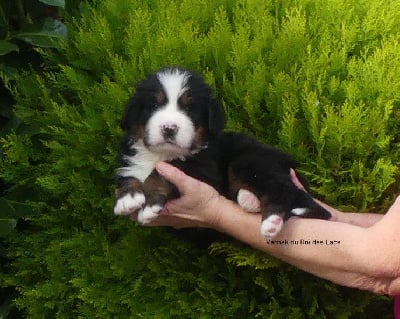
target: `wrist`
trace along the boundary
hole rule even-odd
[[[224,214],[228,213],[233,210],[234,203],[230,200],[219,194],[211,199],[208,206],[207,210],[204,216],[204,226],[211,229],[220,230],[223,226]]]

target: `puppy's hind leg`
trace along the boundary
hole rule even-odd
[[[282,206],[270,203],[268,201],[264,195],[261,199],[261,207],[262,219],[260,227],[260,231],[262,235],[265,239],[270,239],[275,237],[280,232],[283,227],[284,223],[288,218],[289,215],[285,208]]]
[[[262,221],[260,227],[260,231],[263,236],[267,239],[273,238],[280,232],[282,228],[284,223],[283,212],[283,208],[276,205],[269,205],[265,203],[263,208],[261,202],[255,194],[250,191],[246,189],[239,189],[237,196],[237,202],[242,208],[248,212],[257,213],[263,211],[262,217]]]
[[[256,195],[247,189],[242,188],[238,191],[237,195],[236,200],[240,207],[241,206],[246,212],[256,213],[260,212],[261,206],[260,207],[260,202]]]

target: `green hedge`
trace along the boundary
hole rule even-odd
[[[7,239],[11,261],[0,276],[1,287],[14,287],[18,293],[14,304],[30,318],[364,318],[391,317],[390,301],[386,298],[334,285],[276,261],[268,256],[239,245],[219,243],[208,250],[190,246],[161,229],[146,229],[113,214],[113,180],[117,147],[121,132],[118,125],[125,103],[132,92],[134,83],[162,66],[177,65],[198,70],[214,88],[228,115],[228,127],[246,132],[288,151],[301,162],[302,171],[310,180],[315,192],[322,198],[336,206],[362,210],[383,209],[394,196],[399,161],[400,41],[400,1],[380,1],[310,0],[297,1],[259,0],[169,1],[105,0],[81,4],[80,15],[68,22],[69,40],[57,51],[40,51],[45,62],[43,71],[23,73],[7,83],[16,101],[14,110],[24,125],[1,141],[1,160],[0,177],[10,186],[4,198],[30,205],[31,213]]]

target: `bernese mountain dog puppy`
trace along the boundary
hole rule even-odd
[[[271,238],[278,234],[286,220],[293,215],[310,218],[329,219],[332,215],[316,203],[308,193],[297,188],[292,182],[290,176],[290,169],[295,167],[295,162],[285,153],[273,147],[264,144],[242,133],[224,131],[225,117],[221,107],[212,96],[212,90],[196,72],[176,67],[161,69],[136,85],[136,93],[128,102],[121,124],[125,134],[121,142],[119,157],[121,167],[117,169],[115,215],[126,215],[137,212],[138,223],[145,224],[157,218],[167,200],[180,197],[177,188],[159,175],[155,169],[155,162],[166,161],[182,170],[187,174],[213,186],[222,194],[235,201],[248,211],[257,211],[261,213],[261,233],[266,238]]]

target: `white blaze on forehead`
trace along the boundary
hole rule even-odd
[[[157,73],[157,77],[164,89],[165,94],[167,95],[168,101],[169,106],[177,107],[177,102],[180,96],[188,89],[186,86],[188,79],[190,75],[189,73],[178,69],[169,69],[164,71]]]

